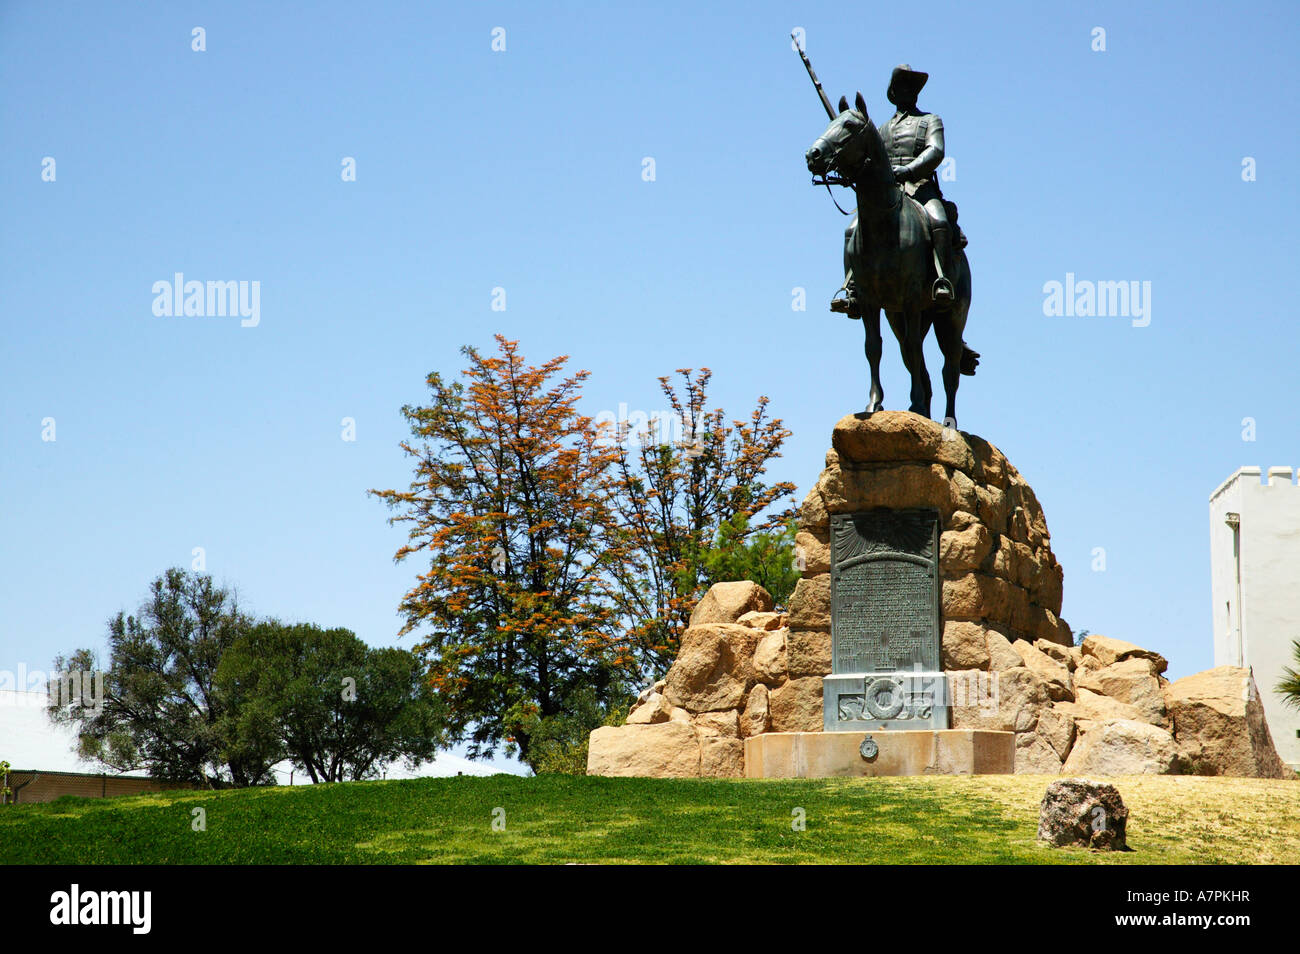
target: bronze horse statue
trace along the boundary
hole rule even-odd
[[[869,117],[861,92],[857,92],[854,110],[841,96],[838,114],[806,153],[806,164],[816,183],[851,185],[857,197],[857,218],[846,234],[844,268],[854,276],[866,338],[865,349],[871,372],[869,414],[883,409],[883,393],[878,372],[882,353],[880,314],[882,307],[900,345],[903,362],[911,376],[910,411],[929,417],[932,391],[922,345],[932,325],[944,359],[942,374],[946,395],[945,425],[956,428],[955,401],[960,374],[974,374],[979,358],[962,340],[971,298],[971,275],[965,252],[955,247],[948,275],[956,294],[951,302],[935,302],[932,297],[935,272],[925,211],[897,185],[880,136]]]

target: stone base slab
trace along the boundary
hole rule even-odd
[[[1014,773],[1015,745],[1013,732],[969,729],[941,730],[894,730],[878,731],[765,733],[745,739],[745,775],[752,778],[823,778],[827,777],[994,774]],[[862,744],[868,736],[875,742],[875,754],[867,759],[862,755]]]

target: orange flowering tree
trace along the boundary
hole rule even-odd
[[[416,555],[429,561],[401,602],[402,633],[418,633],[430,684],[445,705],[450,741],[469,741],[471,757],[488,754],[503,744],[527,763],[538,722],[565,713],[577,697],[605,702],[623,696],[623,678],[634,662],[607,594],[609,576],[622,558],[608,499],[600,490],[619,453],[576,406],[587,371],[561,376],[568,357],[557,357],[537,367],[527,366],[516,342],[497,335],[498,353],[488,356],[468,347],[461,350],[470,363],[459,381],[445,381],[437,372],[428,375],[429,404],[402,408],[412,434],[401,446],[414,461],[415,474],[408,490],[371,490],[396,512],[389,522],[408,527],[408,541],[394,556],[399,562]]]
[[[661,435],[630,435],[625,425],[617,445],[617,461],[604,480],[611,510],[616,518],[621,559],[610,567],[616,582],[611,593],[643,673],[662,674],[671,665],[695,604],[722,571],[744,562],[745,553],[781,549],[793,552],[788,525],[794,514],[794,483],[766,483],[766,470],[790,433],[779,418],[768,417],[768,397],[760,396],[748,419],[728,421],[722,408],[707,409],[710,369],[702,368],[692,376],[692,369],[677,369],[683,381],[681,394],[667,376],[659,378],[662,392],[682,429],[678,440],[664,440]],[[719,547],[732,551],[732,559],[720,559]]]

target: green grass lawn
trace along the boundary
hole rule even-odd
[[[1130,810],[1127,854],[1051,848],[1036,842],[1037,807],[1049,777],[1011,776],[806,780],[674,780],[492,776],[358,783],[214,792],[180,791],[111,799],[75,799],[0,809],[0,862],[104,864],[251,863],[727,863],[1032,863],[1119,864],[1300,862],[1300,783],[1257,780],[1163,777],[1113,779]],[[206,811],[206,831],[191,830],[196,806]],[[796,808],[805,812],[806,831],[791,830]],[[504,809],[504,830],[493,830],[494,809]]]

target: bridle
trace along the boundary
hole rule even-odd
[[[858,177],[862,170],[871,160],[869,155],[864,151],[862,158],[848,176],[838,172],[831,171],[828,163],[828,171],[819,176],[812,175],[812,184],[825,186],[834,205],[841,214],[847,216],[857,212],[857,207],[850,211],[845,211],[839,204],[830,188],[833,185],[855,188]],[[890,211],[897,207],[901,201],[901,190],[896,190],[893,202],[879,211]]]
[[[834,185],[853,188],[855,183],[855,179],[833,171],[828,163],[828,171],[820,175],[814,174],[811,179],[812,184],[825,186],[828,195],[839,212],[843,215],[847,216],[856,212],[856,208],[851,211],[845,211],[839,204],[830,187]],[[854,171],[856,173],[866,164],[867,158],[864,153],[863,159]]]

